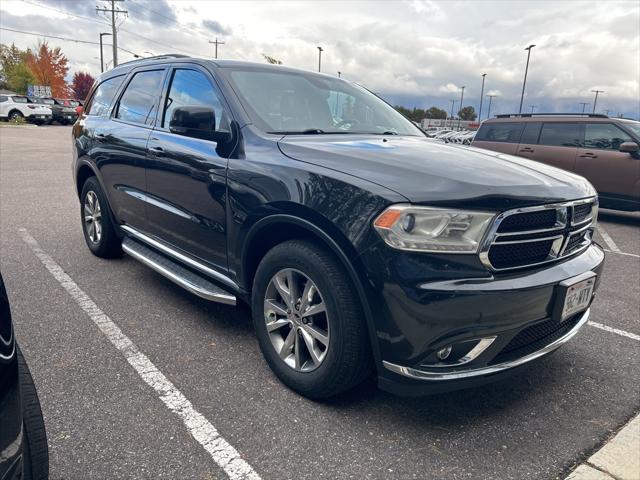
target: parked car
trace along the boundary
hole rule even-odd
[[[57,122],[62,125],[67,125],[75,122],[78,116],[74,107],[66,106],[60,101],[56,99],[47,97],[28,97],[30,102],[34,103],[47,105],[52,110],[52,116],[49,123]]]
[[[558,167],[585,176],[598,190],[601,207],[631,211],[640,211],[640,122],[594,114],[575,115],[571,114],[523,114],[519,115],[501,115],[483,122],[472,144],[477,147],[524,157]]]
[[[39,400],[31,374],[23,356],[15,340],[8,297],[0,274],[0,447],[0,480],[48,480],[48,450],[46,432]]]
[[[41,125],[50,121],[52,117],[52,111],[48,106],[34,103],[29,101],[28,97],[19,95],[0,95],[0,119],[7,120],[14,120],[22,119],[35,124]]]
[[[125,63],[100,76],[73,131],[73,165],[85,243],[95,255],[109,259],[125,252],[201,298],[232,305],[241,302],[250,304],[259,345],[269,366],[286,385],[307,397],[322,398],[351,389],[376,372],[380,388],[402,394],[417,394],[466,387],[499,378],[567,343],[586,322],[604,260],[603,250],[592,241],[598,206],[595,189],[583,178],[562,170],[485,151],[435,143],[386,103],[356,84],[335,77],[278,66],[169,55]]]

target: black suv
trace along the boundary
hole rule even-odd
[[[114,257],[123,251],[202,298],[233,305],[238,301],[250,303],[259,344],[268,364],[284,383],[307,397],[326,397],[354,387],[376,371],[379,387],[398,393],[415,394],[464,387],[494,378],[556,349],[575,335],[587,319],[605,254],[591,239],[597,216],[597,193],[583,177],[523,159],[465,147],[435,144],[410,122],[365,88],[335,77],[278,66],[167,55],[123,64],[99,77],[73,130],[73,169],[86,245],[99,257]]]

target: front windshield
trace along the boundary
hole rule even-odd
[[[390,134],[422,136],[422,132],[385,102],[363,88],[343,80],[322,75],[310,74],[302,72],[280,71],[261,69],[234,69],[230,72],[230,78],[247,112],[258,127],[269,133],[292,134],[353,133]]]

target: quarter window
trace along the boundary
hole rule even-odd
[[[524,124],[516,122],[505,122],[503,123],[486,123],[482,125],[474,140],[494,142],[519,143]]]
[[[109,79],[101,83],[96,89],[85,110],[85,115],[94,115],[98,116],[106,113],[116,93],[125,76],[121,75]]]
[[[594,124],[586,124],[584,148],[602,149],[611,150],[619,150],[620,145],[625,142],[630,142],[632,141],[631,137],[614,125],[603,123],[598,123]]]
[[[206,106],[214,109],[215,115],[216,131],[229,131],[229,121],[228,117],[225,113],[216,89],[206,75],[196,70],[180,69],[175,70],[165,105],[165,109],[163,117],[163,127],[168,128],[175,108],[193,106]]]
[[[577,147],[580,145],[581,137],[581,125],[574,123],[544,123],[540,136],[539,144],[543,145],[552,146]]]
[[[164,70],[152,70],[135,73],[121,97],[115,117],[128,122],[147,125],[152,125],[155,120],[155,114],[157,109],[158,99],[161,93],[161,86],[164,74]]]

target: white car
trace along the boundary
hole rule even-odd
[[[5,120],[17,120],[22,118],[29,122],[37,124],[43,124],[50,121],[52,117],[52,109],[46,105],[35,103],[29,100],[26,96],[16,95],[0,95],[0,119]]]

